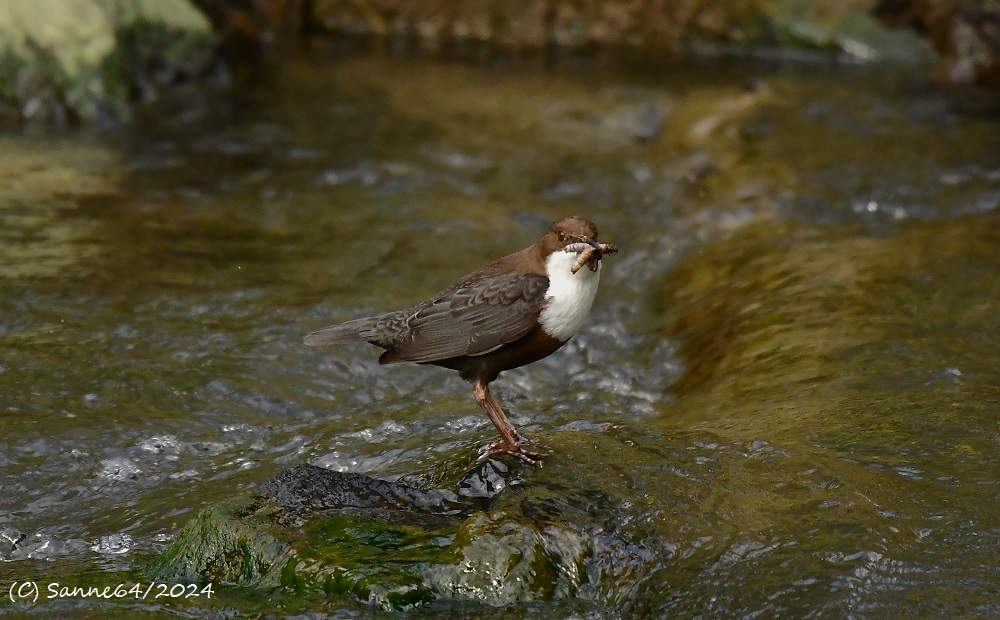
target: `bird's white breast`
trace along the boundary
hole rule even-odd
[[[540,314],[539,320],[544,331],[551,336],[563,342],[568,341],[581,327],[591,307],[598,287],[600,270],[600,261],[597,271],[592,272],[586,265],[573,275],[571,270],[578,257],[576,252],[555,251],[546,259],[546,268],[549,281],[549,286],[546,292],[546,304]]]

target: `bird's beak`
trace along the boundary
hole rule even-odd
[[[600,243],[595,240],[591,239],[586,242],[586,243],[596,249],[599,250],[601,249]]]

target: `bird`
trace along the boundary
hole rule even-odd
[[[364,340],[385,350],[379,356],[380,365],[407,362],[433,365],[458,371],[461,378],[471,383],[474,398],[496,427],[501,439],[486,446],[486,458],[508,454],[528,464],[541,465],[541,457],[525,448],[530,442],[517,433],[488,387],[502,372],[546,358],[567,343],[581,328],[594,300],[599,283],[602,257],[618,251],[615,245],[599,242],[596,224],[584,217],[574,216],[555,221],[534,245],[503,257],[462,278],[428,300],[408,308],[344,322],[305,335],[304,345],[313,346]]]

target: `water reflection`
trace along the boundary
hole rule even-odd
[[[87,214],[81,214],[81,202],[107,198],[116,193],[117,165],[114,155],[101,145],[84,141],[53,145],[43,142],[5,138],[0,140],[0,262],[0,278],[17,279],[75,274],[88,268],[83,262],[94,258],[100,251],[98,223]]]

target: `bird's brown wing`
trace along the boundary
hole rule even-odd
[[[408,362],[431,362],[461,356],[483,355],[524,336],[536,326],[548,285],[548,277],[536,274],[506,274],[466,282],[445,291],[437,298],[416,308],[406,321],[408,328],[405,335],[396,346],[385,352],[380,360],[383,363]]]

